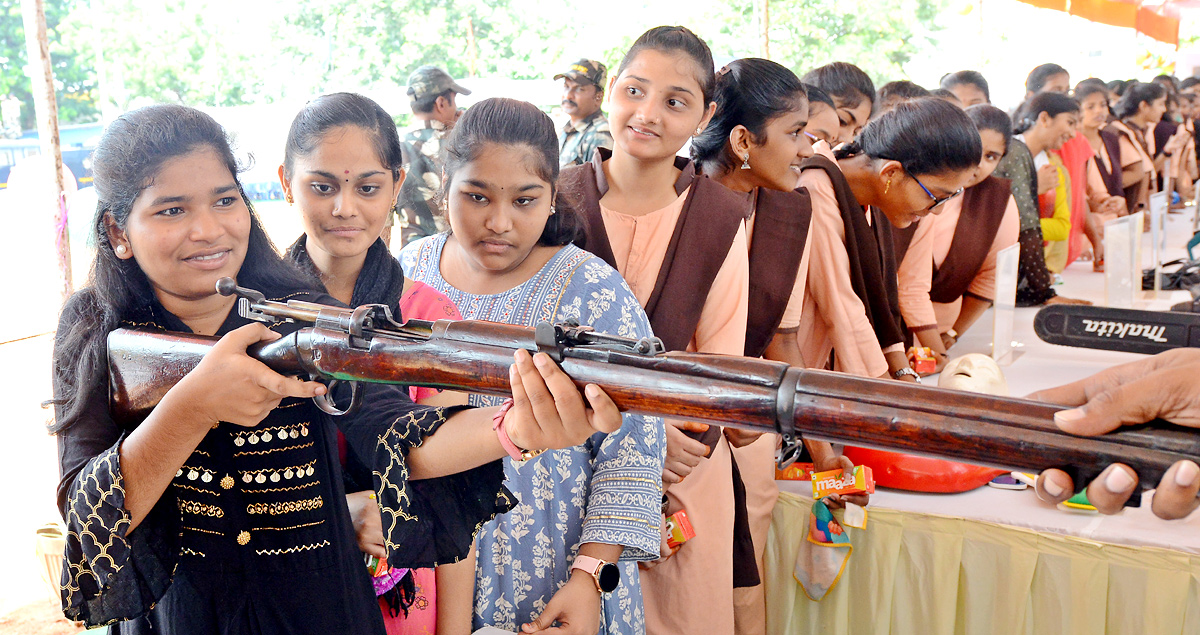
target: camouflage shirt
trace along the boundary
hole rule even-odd
[[[562,167],[581,164],[590,161],[597,147],[612,149],[614,143],[607,119],[601,110],[597,110],[577,126],[569,121],[564,127],[560,150],[560,163]]]
[[[450,129],[440,121],[426,120],[423,127],[409,130],[402,138],[406,174],[397,204],[402,245],[439,232],[444,228],[444,220],[435,212],[438,208],[437,199],[442,187],[441,178],[443,166],[441,157],[443,142]]]

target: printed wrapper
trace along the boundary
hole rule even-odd
[[[923,374],[936,372],[937,361],[929,347],[917,347],[915,346],[908,349],[907,356],[911,367],[917,372]]]
[[[673,550],[677,548],[696,535],[689,521],[685,509],[680,511],[666,518],[666,527],[668,536],[667,541],[668,547]]]
[[[837,469],[812,474],[813,499],[818,500],[832,495],[873,494],[875,489],[871,468],[867,466],[855,466],[851,474],[845,474],[843,469]]]
[[[776,469],[775,476],[775,480],[811,481],[814,469],[813,463],[803,463],[797,462],[782,470]]]
[[[379,577],[387,573],[392,568],[387,564],[386,560],[382,560],[373,555],[366,555],[366,564],[369,574],[373,577]]]

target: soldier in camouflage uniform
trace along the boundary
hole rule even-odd
[[[613,148],[613,139],[606,116],[600,109],[604,94],[606,74],[606,66],[595,60],[581,59],[564,72],[555,76],[554,80],[563,79],[563,91],[562,108],[571,120],[564,126],[560,149],[560,164],[564,167],[590,161],[596,147]]]
[[[434,234],[444,229],[444,221],[435,212],[437,205],[436,200],[441,189],[442,162],[441,157],[442,143],[462,112],[455,104],[456,94],[470,95],[471,91],[458,84],[442,69],[428,65],[417,69],[409,78],[407,92],[414,117],[421,122],[419,127],[409,130],[402,136],[406,173],[397,204],[401,244]],[[385,232],[385,241],[390,235],[390,227]]]

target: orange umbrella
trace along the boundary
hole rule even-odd
[[[1062,11],[1099,23],[1134,29],[1138,32],[1160,41],[1178,46],[1179,32],[1179,9],[1184,8],[1200,8],[1200,1],[1193,0],[1020,0],[1025,3],[1038,7]]]

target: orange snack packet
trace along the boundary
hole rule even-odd
[[[669,548],[673,550],[677,548],[696,535],[694,530],[690,524],[685,510],[681,510],[670,516],[666,517],[666,529],[668,534],[667,543]]]
[[[917,372],[923,374],[936,372],[937,361],[929,347],[919,347],[913,346],[908,349],[907,355],[910,366]]]
[[[839,495],[873,493],[875,489],[871,468],[867,466],[855,466],[852,472],[847,475],[841,468],[812,474],[813,499],[817,500],[831,495]]]

